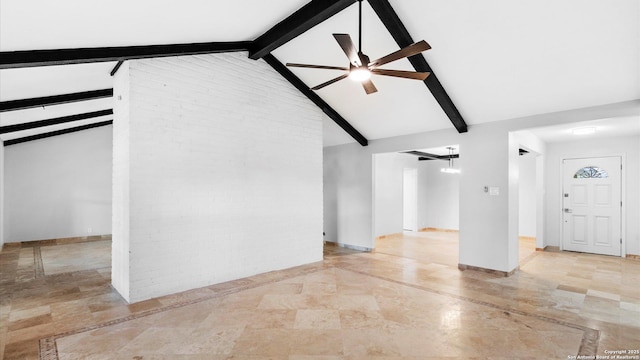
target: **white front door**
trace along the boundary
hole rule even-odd
[[[599,158],[571,159],[563,159],[563,250],[621,256],[621,157],[601,157]]]

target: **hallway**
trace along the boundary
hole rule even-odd
[[[146,358],[217,359],[370,359],[491,358],[495,357],[565,359],[570,355],[604,354],[605,350],[637,348],[640,333],[640,262],[618,258],[566,252],[530,252],[521,259],[521,270],[509,278],[482,272],[457,270],[456,252],[443,254],[445,248],[457,248],[454,233],[428,232],[396,239],[388,238],[380,241],[376,252],[364,253],[327,245],[323,262],[246,278],[129,305],[110,287],[110,269],[102,267],[90,269],[83,265],[72,272],[47,274],[48,261],[60,262],[60,257],[41,256],[44,273],[38,276],[37,251],[35,246],[6,245],[0,255],[0,347],[6,359]],[[42,244],[38,252],[51,253],[65,245]],[[98,245],[88,242],[73,244],[77,250]],[[110,254],[103,247],[101,265]],[[403,241],[403,247],[388,246]]]

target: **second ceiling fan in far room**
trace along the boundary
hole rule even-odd
[[[342,75],[311,88],[313,90],[318,90],[348,77],[355,81],[360,81],[367,95],[378,91],[370,79],[371,75],[379,75],[396,77],[423,81],[429,76],[430,72],[422,72],[382,69],[378,67],[394,61],[418,54],[431,48],[424,40],[420,41],[371,62],[368,56],[362,52],[362,0],[358,0],[359,6],[359,44],[357,52],[349,34],[332,34],[348,58],[350,62],[348,67],[316,65],[292,63],[286,63],[287,66],[292,67],[337,70],[346,71]]]

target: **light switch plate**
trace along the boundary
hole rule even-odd
[[[494,196],[498,196],[499,194],[499,187],[489,187],[489,195]]]

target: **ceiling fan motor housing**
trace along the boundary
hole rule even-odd
[[[359,50],[358,55],[360,62],[360,64],[355,64],[358,65],[359,65],[359,67],[368,67],[370,63],[370,61],[369,57],[360,51]]]

